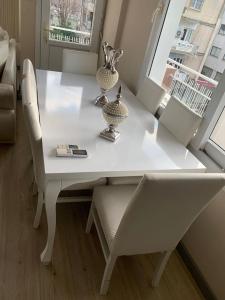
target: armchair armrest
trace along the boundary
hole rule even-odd
[[[0,83],[0,109],[8,109],[10,110],[15,109],[15,93],[13,85],[8,84]]]
[[[16,91],[16,43],[14,39],[11,39],[9,43],[9,51],[4,70],[2,74],[1,82],[5,84],[9,84],[14,86],[14,87]]]

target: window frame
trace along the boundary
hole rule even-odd
[[[203,7],[204,3],[205,0],[191,0],[190,7],[192,9],[199,11],[201,11],[202,7]],[[199,1],[201,1],[200,7],[196,7]]]
[[[213,73],[213,69],[205,65],[204,65],[202,69],[201,74],[204,74],[202,75],[209,77],[210,79]],[[204,69],[204,68],[211,72],[210,77],[209,74],[206,74],[202,73]]]
[[[196,135],[192,141],[191,146],[196,150],[201,150],[205,152],[207,156],[211,158],[215,162],[223,169],[225,169],[225,151],[214,142],[210,138],[217,123],[222,113],[225,108],[225,71],[224,71],[221,79],[218,85],[213,94],[210,102],[207,108],[203,119],[199,129]]]
[[[222,50],[223,49],[213,45],[210,51],[210,56],[217,58],[219,58],[220,54]],[[217,50],[219,50],[219,52],[218,56],[212,53],[214,49]]]
[[[224,36],[225,36],[225,24],[221,24],[218,34]],[[220,29],[223,27],[221,26],[224,26],[224,30]]]

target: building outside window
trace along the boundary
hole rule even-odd
[[[214,80],[219,82],[221,79],[223,74],[219,72],[216,72],[216,74],[214,78]]]
[[[210,53],[211,56],[218,58],[222,49],[218,47],[214,46],[212,46]]]
[[[192,34],[194,30],[190,28],[185,28],[183,32],[183,34],[181,38],[179,39],[190,42],[191,40]]]
[[[219,31],[219,33],[217,34],[224,35],[225,35],[225,24],[221,24]]]
[[[203,6],[204,0],[191,0],[191,8],[193,8],[197,10],[201,10],[202,6]]]
[[[196,1],[190,1],[191,5],[187,6],[187,1],[183,0],[172,0],[165,12],[165,19],[156,46],[153,58],[151,58],[150,66],[148,76],[164,88],[168,94],[172,95],[182,102],[190,109],[203,117],[201,129],[196,135],[192,143],[193,148],[204,150],[212,159],[225,168],[225,153],[224,149],[225,145],[225,114],[224,110],[225,102],[225,90],[221,91],[225,85],[225,75],[222,74],[225,67],[225,43],[223,35],[225,35],[225,26],[220,25],[225,23],[225,15],[221,15],[225,6],[225,1],[221,1],[219,6],[212,5],[212,0]],[[162,107],[168,105],[169,97],[165,96],[162,102]],[[218,58],[222,54],[220,50],[223,50],[224,60],[216,60],[212,57]],[[204,3],[204,12],[198,13],[194,10],[201,10]],[[189,28],[191,29],[188,35]]]
[[[206,66],[203,66],[203,68],[201,74],[202,74],[210,78],[212,75],[213,71],[214,70]]]

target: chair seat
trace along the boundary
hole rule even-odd
[[[131,201],[133,193],[135,192],[137,185],[119,185],[117,186],[108,186],[96,187],[94,190],[94,195],[93,199],[101,224],[103,230],[109,249],[114,238],[121,220],[130,201]]]
[[[108,178],[108,184],[111,185],[118,185],[123,184],[134,185],[138,185],[140,182],[142,178],[141,176],[130,176],[126,177],[112,177]]]
[[[74,184],[70,186],[65,188],[64,190],[88,190],[92,189],[96,186],[102,186],[106,185],[107,181],[106,178],[99,178],[99,179],[88,182],[85,182]]]

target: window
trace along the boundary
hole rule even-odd
[[[50,30],[49,36],[50,40],[57,41],[62,41],[87,46],[91,44],[92,38],[93,25],[96,2],[95,0],[84,0],[80,2],[75,0],[63,1],[65,0],[50,0]]]
[[[216,74],[214,78],[215,81],[219,82],[220,81],[222,77],[222,73],[218,72],[216,72]]]
[[[203,6],[204,0],[191,0],[191,8],[193,8],[197,10],[201,10],[202,6]]]
[[[213,69],[210,68],[206,66],[203,66],[203,68],[201,72],[201,74],[202,74],[210,78],[213,72]]]
[[[210,52],[210,55],[217,58],[219,57],[221,50],[222,49],[215,46],[212,46],[212,48]]]
[[[221,24],[221,26],[219,32],[220,35],[225,35],[225,24]]]
[[[191,40],[192,34],[194,30],[189,28],[185,28],[183,32],[183,36],[182,34],[181,40],[185,41],[189,41],[190,43]]]
[[[223,109],[222,113],[219,118],[212,133],[210,137],[210,140],[214,142],[216,145],[222,149],[222,151],[225,151],[225,109]]]
[[[225,133],[224,135],[225,129],[225,109],[224,106],[220,115],[219,115],[217,119],[214,127],[207,142],[205,146],[205,150],[208,155],[224,169],[225,167]]]

